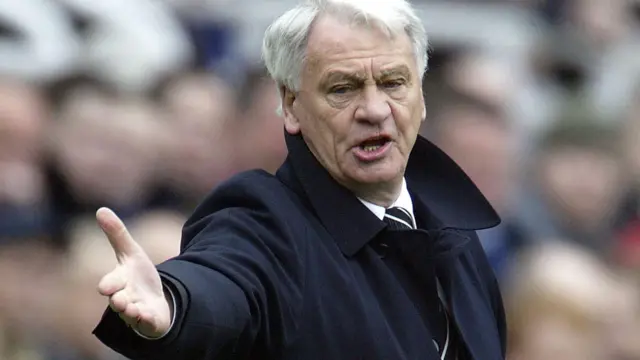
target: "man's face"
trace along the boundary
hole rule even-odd
[[[410,39],[405,35],[390,39],[380,30],[346,25],[333,17],[321,17],[315,24],[308,41],[307,56],[301,76],[301,90],[295,94],[287,91],[283,94],[286,130],[291,134],[301,133],[313,154],[338,182],[351,189],[381,184],[391,184],[401,182],[410,152],[415,142],[421,122],[425,115],[420,79]]]

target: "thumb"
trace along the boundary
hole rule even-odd
[[[115,253],[119,264],[125,258],[131,256],[139,251],[139,247],[138,245],[131,236],[121,219],[111,210],[107,208],[100,208],[96,214],[96,218],[101,228],[107,237]]]

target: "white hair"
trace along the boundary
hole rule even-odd
[[[275,81],[279,89],[285,87],[293,92],[299,90],[301,73],[306,54],[306,49],[310,31],[315,20],[321,15],[329,15],[338,17],[345,20],[350,24],[354,24],[366,26],[375,26],[387,33],[389,37],[397,35],[403,31],[410,39],[418,68],[420,78],[423,77],[428,65],[428,41],[425,29],[420,19],[415,13],[410,3],[405,0],[306,0],[277,18],[266,30],[262,48],[262,56],[269,74]]]

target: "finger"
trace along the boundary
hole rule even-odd
[[[125,311],[129,303],[128,295],[127,295],[125,291],[119,291],[112,295],[109,299],[109,305],[113,311],[118,312],[116,313],[121,313]]]
[[[122,221],[114,212],[107,208],[100,208],[96,214],[97,221],[105,234],[114,250],[119,263],[125,258],[134,254],[139,251],[139,247],[129,233],[126,227]]]
[[[122,290],[126,285],[126,277],[122,276],[122,272],[117,269],[105,275],[100,281],[98,285],[98,291],[101,295],[106,296],[110,296],[117,292]]]
[[[138,304],[138,312],[139,310],[138,319],[139,325],[143,327],[147,327],[154,322],[155,317],[151,311],[150,312],[148,306],[143,306],[142,304]],[[156,329],[152,329],[150,330],[154,330]],[[150,329],[145,329],[148,330]]]
[[[139,308],[137,305],[133,303],[129,303],[126,308],[123,312],[119,313],[120,318],[128,324],[128,325],[132,326],[137,325],[140,320],[140,313]]]

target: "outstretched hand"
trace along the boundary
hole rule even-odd
[[[105,234],[113,249],[118,263],[115,269],[103,277],[98,286],[98,290],[101,295],[108,297],[110,306],[128,325],[136,330],[142,335],[153,338],[159,337],[166,333],[171,325],[171,306],[165,295],[159,274],[155,266],[149,257],[139,244],[132,238],[124,224],[113,211],[106,208],[102,208],[97,211],[96,216],[98,223]]]

